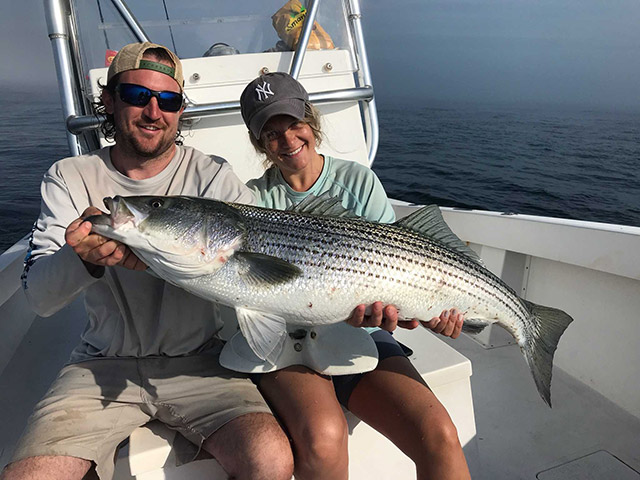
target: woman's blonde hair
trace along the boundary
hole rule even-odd
[[[318,109],[308,102],[305,102],[305,115],[302,121],[311,127],[317,146],[321,144],[322,140],[321,121],[321,115]],[[263,166],[266,169],[270,167],[274,163],[269,151],[267,149],[262,138],[257,139],[249,132],[248,132],[251,143],[257,152],[264,155]]]

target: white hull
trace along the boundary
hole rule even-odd
[[[489,267],[530,301],[556,306],[569,312],[576,318],[562,337],[556,354],[552,389],[553,409],[548,409],[540,399],[516,344],[487,350],[469,338],[443,341],[426,332],[399,332],[400,338],[416,351],[417,363],[455,421],[475,478],[531,478],[539,472],[566,464],[563,468],[583,468],[582,463],[595,462],[603,468],[621,468],[617,458],[640,472],[640,456],[636,447],[640,435],[639,374],[640,357],[635,344],[640,336],[640,279],[627,276],[638,260],[632,253],[640,248],[640,229],[557,220],[445,209],[443,215],[454,231],[479,252]],[[0,378],[0,407],[3,427],[0,437],[0,466],[7,462],[27,416],[73,348],[84,325],[84,311],[80,300],[46,320],[29,313],[19,279],[25,243],[21,242],[0,257],[0,292],[4,301],[0,306],[1,373]],[[120,460],[119,471],[127,471],[129,463],[140,471],[150,469],[144,478],[197,478],[196,470],[210,468],[211,461],[178,468],[171,467],[171,443],[145,429],[137,432],[128,448],[136,450],[136,456]],[[384,438],[359,423],[351,437],[352,479],[392,478],[383,472],[408,472],[400,478],[414,478],[412,463],[393,447],[388,460],[378,464],[364,445],[389,446]],[[618,258],[618,262],[606,261],[606,271],[579,264],[590,260],[578,251],[589,245],[600,258]],[[563,255],[553,238],[563,238],[577,246]],[[492,332],[484,340],[506,344],[498,332]],[[399,215],[413,208],[396,201]],[[472,359],[474,374],[469,384],[471,367],[464,357]],[[421,357],[421,353],[434,352],[434,347],[441,355]],[[613,454],[589,456],[601,450]],[[475,398],[472,405],[470,384]],[[602,235],[609,239],[601,244]],[[435,365],[432,358],[442,359]],[[519,241],[526,234],[526,242]]]

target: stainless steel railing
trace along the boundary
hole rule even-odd
[[[81,115],[79,108],[83,101],[79,83],[86,73],[81,71],[81,65],[74,65],[74,57],[70,49],[78,43],[74,32],[69,32],[67,5],[66,0],[44,0],[46,18],[52,45],[64,115],[68,131],[67,138],[71,155],[83,154],[78,134],[99,128],[101,119],[94,115]],[[344,101],[360,101],[362,107],[365,138],[367,143],[369,164],[373,163],[378,147],[378,121],[371,78],[362,29],[359,0],[344,0],[353,39],[355,52],[359,69],[355,76],[356,88],[312,93],[309,100],[314,103],[326,103]],[[295,78],[299,74],[314,21],[320,5],[320,0],[311,0],[299,42],[293,57],[290,72]],[[239,110],[239,101],[197,105],[189,105],[183,114],[183,119],[189,119],[212,116]],[[123,0],[111,0],[138,41],[148,41],[148,36]]]

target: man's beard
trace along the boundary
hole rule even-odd
[[[153,146],[149,146],[145,143],[140,142],[137,137],[129,138],[129,145],[138,157],[147,158],[151,159],[159,156],[163,154],[175,144],[175,135],[171,138],[163,138]]]
[[[161,138],[152,143],[138,136],[127,132],[127,129],[118,129],[116,125],[116,132],[114,140],[131,153],[140,158],[152,159],[161,155],[171,148],[175,144],[175,140],[177,136],[177,132],[173,132],[172,136],[165,136],[168,130],[164,130]]]

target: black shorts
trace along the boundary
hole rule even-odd
[[[383,330],[378,330],[371,333],[371,336],[374,341],[378,351],[378,360],[379,362],[387,358],[397,356],[402,356],[406,357],[412,355],[412,350],[404,345],[396,341],[390,332]],[[359,382],[367,372],[362,373],[333,376],[332,377],[337,398],[340,404],[346,408],[351,394]],[[256,385],[260,385],[261,374],[251,374],[250,377]]]
[[[375,343],[378,351],[379,362],[387,358],[395,356],[408,356],[413,353],[409,348],[396,341],[392,334],[384,330],[377,330],[370,334]],[[349,397],[359,382],[367,372],[363,373],[334,376],[332,378],[337,397],[341,405],[347,408]]]

